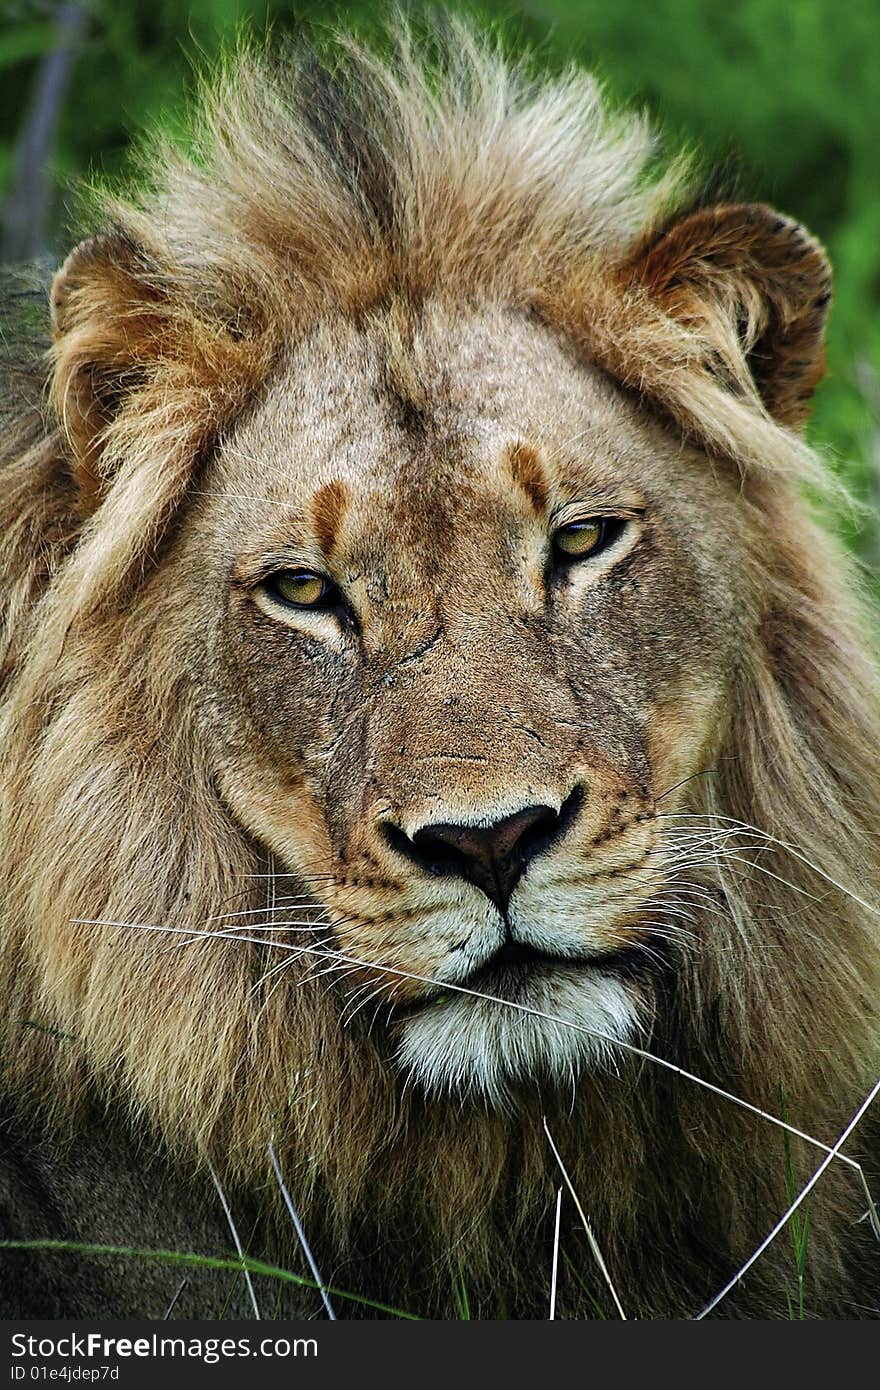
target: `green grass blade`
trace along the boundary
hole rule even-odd
[[[146,1249],[43,1239],[26,1241],[12,1240],[0,1240],[0,1250],[38,1250],[146,1259],[187,1266],[240,1272],[246,1268],[249,1272],[318,1291],[319,1287],[313,1280],[251,1257],[212,1257],[161,1249]],[[363,1296],[335,1288],[327,1288],[333,1295],[403,1320],[421,1320],[418,1316]]]

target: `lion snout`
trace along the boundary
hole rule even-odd
[[[576,787],[565,799],[559,810],[544,804],[531,804],[510,813],[488,819],[450,820],[434,819],[408,832],[388,821],[382,826],[382,834],[392,849],[426,874],[463,880],[476,886],[505,914],[513,890],[529,863],[564,836],[576,818],[583,800],[582,788]]]

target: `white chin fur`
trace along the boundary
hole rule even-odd
[[[494,1105],[504,1105],[513,1081],[529,1077],[573,1084],[582,1068],[614,1066],[615,1041],[629,1041],[639,1030],[637,1003],[618,978],[563,966],[534,974],[508,997],[527,1007],[555,1017],[536,1017],[504,1003],[453,993],[401,1020],[398,1062],[425,1090],[477,1095]]]

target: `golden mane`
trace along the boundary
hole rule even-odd
[[[344,42],[329,66],[308,55],[241,55],[203,91],[188,146],[151,148],[151,181],[129,200],[102,194],[101,281],[75,270],[58,284],[48,404],[21,411],[3,446],[0,521],[3,589],[0,968],[4,1085],[62,1121],[95,1093],[127,1108],[136,1129],[159,1137],[186,1168],[213,1163],[229,1184],[260,1188],[268,1181],[267,1143],[274,1138],[307,1223],[344,1252],[356,1221],[398,1231],[398,1275],[406,1288],[406,1242],[430,1239],[438,1252],[437,1286],[411,1290],[424,1309],[444,1312],[449,1264],[465,1263],[487,1309],[499,1260],[516,1264],[515,1308],[556,1182],[541,1130],[542,1105],[621,1274],[621,1296],[638,1297],[632,1250],[657,1263],[656,1293],[642,1315],[682,1312],[681,1288],[700,1298],[730,1272],[712,1252],[717,1231],[760,1239],[740,1177],[749,1170],[773,1211],[786,1205],[781,1131],[667,1070],[624,1057],[617,1087],[585,1078],[578,1103],[524,1096],[517,1116],[490,1115],[402,1090],[379,1043],[368,1050],[318,983],[253,993],[266,945],[211,935],[217,913],[261,904],[269,862],[218,800],[189,692],[170,662],[166,631],[173,599],[150,584],[214,443],[270,384],[291,343],[332,310],[356,317],[393,301],[513,304],[561,330],[588,358],[750,482],[743,506],[774,519],[776,549],[751,556],[764,610],[743,650],[712,775],[695,780],[688,803],[700,833],[761,839],[760,866],[703,865],[702,953],[685,957],[649,1049],[831,1144],[880,1071],[880,792],[878,683],[857,583],[839,548],[813,523],[797,489],[824,469],[796,431],[806,408],[796,393],[768,403],[756,384],[754,347],[768,334],[810,337],[825,303],[794,304],[774,281],[760,295],[729,265],[695,307],[644,258],[689,203],[685,162],[657,173],[655,140],[643,119],[609,113],[591,79],[575,71],[541,82],[458,25],[433,64],[406,35],[387,61]],[[826,1292],[842,1277],[838,1225],[864,1210],[849,1171],[835,1163],[817,1190],[811,1277]],[[761,1298],[781,1304],[786,1255],[771,1249],[762,1268]],[[667,1232],[692,1227],[698,1206],[704,1250],[678,1249]],[[809,1174],[822,1152],[793,1140],[794,1171]],[[95,922],[175,927],[181,938]],[[380,1290],[400,1302],[390,1258]],[[808,258],[815,244],[786,222]],[[382,1157],[395,1152],[393,1184]]]

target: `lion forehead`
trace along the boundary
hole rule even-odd
[[[685,477],[679,443],[665,437],[654,421],[587,361],[579,360],[554,330],[517,312],[489,305],[471,315],[433,305],[408,322],[405,338],[395,313],[361,328],[341,316],[329,320],[290,354],[257,408],[249,413],[217,453],[214,482],[229,502],[230,524],[237,532],[243,511],[256,535],[268,520],[266,502],[286,511],[280,524],[293,524],[324,488],[341,486],[345,514],[359,522],[370,541],[376,540],[383,514],[394,523],[388,543],[405,541],[419,522],[436,526],[439,502],[451,503],[441,519],[444,529],[470,523],[467,503],[530,493],[534,480],[524,460],[528,453],[539,456],[538,487],[552,474],[577,487],[588,481],[622,488],[639,475],[648,481]],[[474,484],[484,491],[474,500]]]

